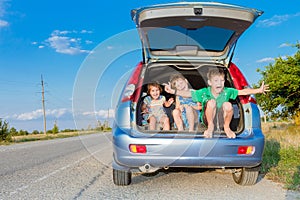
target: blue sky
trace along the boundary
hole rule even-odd
[[[121,49],[125,46],[134,44],[134,47],[140,45],[130,15],[131,9],[150,5],[177,1],[148,1],[144,0],[116,1],[105,2],[97,0],[79,1],[49,0],[40,1],[30,0],[25,1],[7,0],[0,0],[0,117],[9,122],[10,127],[31,131],[36,130],[43,131],[43,125],[41,95],[41,74],[45,83],[45,104],[47,116],[47,129],[51,129],[56,121],[60,129],[94,127],[97,120],[103,121],[114,116],[113,109],[121,86],[132,69],[141,59],[141,54],[139,50],[129,51],[123,49],[118,57],[110,56],[109,52],[114,49]],[[250,84],[254,84],[261,78],[256,69],[261,68],[273,62],[275,57],[293,55],[297,50],[287,44],[295,44],[300,39],[300,2],[292,0],[282,1],[258,0],[225,0],[219,2],[230,3],[263,10],[264,14],[246,31],[237,44],[235,56],[233,60],[246,76]],[[97,50],[103,54],[92,54]],[[74,121],[74,107],[77,114]],[[112,62],[104,59],[115,58]],[[96,64],[92,62],[93,58],[97,60]],[[90,89],[91,93],[84,93]],[[79,122],[81,119],[84,123]]]

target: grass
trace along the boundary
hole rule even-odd
[[[262,168],[262,173],[269,179],[278,182],[283,183],[285,188],[287,189],[300,191],[300,127],[289,123],[263,123],[262,126],[266,139],[265,150],[264,149]]]
[[[15,143],[27,142],[31,141],[48,140],[58,138],[63,138],[72,137],[80,135],[85,135],[94,133],[97,131],[79,131],[75,132],[62,132],[55,134],[34,134],[19,136],[13,136],[12,138],[12,142],[6,142],[4,141],[0,142],[0,145],[7,145]]]

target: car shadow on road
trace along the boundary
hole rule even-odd
[[[210,171],[214,171],[215,170],[204,168],[191,168],[181,167],[178,167],[174,168],[162,169],[155,171],[157,172],[149,173],[136,173],[135,176],[132,177],[132,184],[138,184],[149,180],[150,179],[154,179],[173,173],[178,173],[182,172],[189,173],[202,173]]]

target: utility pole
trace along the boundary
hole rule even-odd
[[[43,77],[41,74],[41,78],[42,92],[42,106],[43,112],[44,126],[44,134],[46,134],[46,117],[45,108],[45,104],[44,89],[44,84]]]
[[[108,111],[107,124],[107,128],[109,128],[109,109],[108,107]]]

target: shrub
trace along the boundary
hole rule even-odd
[[[0,121],[0,140],[3,141],[11,142],[12,140],[11,134],[10,134],[8,126],[8,121],[7,123],[4,119],[4,122],[1,118]]]
[[[17,136],[18,135],[18,131],[13,127],[11,129],[10,127],[10,132],[11,136]]]
[[[37,130],[35,130],[31,133],[34,134],[39,134],[41,133]]]
[[[59,129],[57,125],[55,123],[54,126],[52,130],[52,133],[55,134],[59,132]]]
[[[19,135],[28,135],[29,134],[28,131],[20,129],[22,130],[19,131]]]
[[[294,121],[296,125],[300,125],[300,111],[298,111],[294,117]]]

